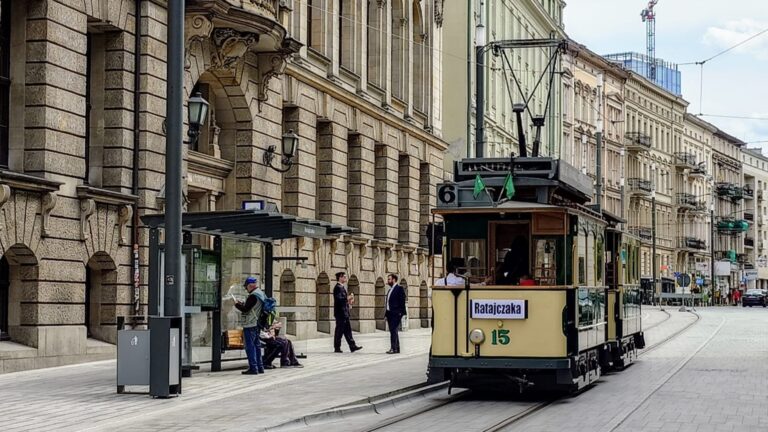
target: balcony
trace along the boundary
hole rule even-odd
[[[651,228],[643,227],[629,227],[629,232],[644,241],[651,242],[653,239],[653,232]]]
[[[676,196],[677,200],[677,204],[680,210],[682,211],[696,208],[699,204],[694,195],[685,193],[678,193]]]
[[[742,190],[744,199],[753,199],[754,197],[754,190],[749,186],[744,186],[744,188]]]
[[[715,184],[716,188],[716,192],[719,197],[724,198],[730,199],[733,201],[737,201],[743,198],[743,189],[737,185],[731,183],[725,182],[720,182]]]
[[[625,135],[625,144],[627,151],[634,152],[639,152],[646,151],[650,150],[651,146],[651,137],[647,135],[643,134],[639,132],[627,132]]]
[[[755,242],[754,238],[749,237],[745,237],[744,242],[744,246],[747,248],[754,248]]]
[[[674,162],[676,167],[682,169],[689,169],[694,170],[692,169],[698,168],[695,155],[685,152],[675,152],[675,158]]]
[[[741,264],[745,264],[749,262],[749,255],[744,253],[740,253],[742,254],[737,254],[736,259],[737,257],[737,262]]]
[[[706,244],[704,240],[699,239],[695,237],[680,237],[678,240],[678,244],[679,248],[683,249],[698,250],[706,250]]]
[[[753,223],[755,218],[754,215],[754,213],[750,210],[748,210],[744,212],[744,219],[750,222],[751,223]]]
[[[689,176],[693,178],[706,178],[707,174],[706,167],[705,167],[703,162],[702,162],[695,166],[697,167],[691,169],[689,173]]]
[[[746,232],[749,228],[749,222],[743,219],[725,218],[720,218],[717,223],[716,227],[719,234],[726,235],[737,235]]]
[[[760,201],[765,200],[768,196],[768,191],[764,190],[760,190],[758,191],[757,192],[757,197],[758,201]]]
[[[722,261],[729,261],[733,263],[737,262],[737,255],[735,250],[728,250],[722,251],[715,251],[714,256],[715,260]]]
[[[631,195],[642,196],[649,196],[653,189],[652,183],[650,180],[646,180],[639,178],[629,178],[627,184]]]

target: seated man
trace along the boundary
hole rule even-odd
[[[284,337],[275,337],[276,331],[280,329],[282,325],[280,322],[275,322],[269,329],[260,331],[260,339],[265,345],[265,351],[263,361],[265,369],[274,369],[275,367],[271,362],[279,355],[281,359],[281,367],[303,367],[296,358],[293,347],[292,342]]]

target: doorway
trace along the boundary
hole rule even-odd
[[[496,285],[515,285],[519,283],[520,277],[530,273],[531,266],[530,259],[530,223],[526,221],[514,221],[510,222],[495,222],[490,224],[490,251],[489,270],[494,276]]]

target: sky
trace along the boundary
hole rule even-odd
[[[768,31],[753,40],[727,53],[706,62],[703,68],[703,87],[701,65],[681,65],[683,96],[689,103],[688,112],[694,114],[705,113],[704,119],[732,135],[749,143],[749,147],[763,147],[763,154],[768,154]],[[656,57],[679,64],[705,60],[763,30],[768,29],[768,0],[659,0],[654,9],[656,13]],[[568,0],[564,13],[565,29],[569,36],[598,54],[606,54],[629,51],[646,53],[646,27],[639,13],[648,6],[648,0]],[[749,117],[758,117],[764,120],[752,120],[715,117],[711,115]]]

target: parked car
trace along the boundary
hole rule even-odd
[[[742,303],[743,307],[750,306],[759,306],[766,307],[768,302],[766,296],[765,291],[758,289],[748,289],[742,299]]]

